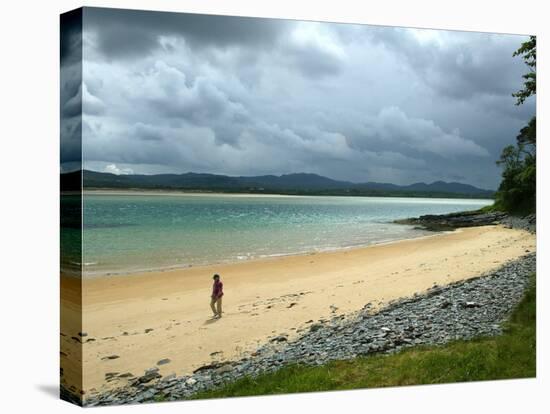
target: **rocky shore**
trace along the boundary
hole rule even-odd
[[[452,230],[463,227],[470,227],[502,224],[511,228],[517,228],[529,231],[534,233],[536,228],[536,216],[533,214],[523,217],[515,217],[502,212],[494,212],[484,213],[477,211],[462,212],[439,215],[425,215],[415,218],[404,219],[395,221],[395,223],[413,225],[420,229],[434,231],[445,231]]]
[[[454,340],[501,334],[502,323],[520,300],[529,281],[529,277],[536,269],[535,253],[526,252],[526,256],[505,265],[496,271],[470,280],[442,287],[435,285],[425,293],[395,301],[379,311],[373,311],[373,306],[369,304],[355,314],[335,317],[329,320],[311,321],[307,331],[297,338],[290,341],[285,333],[277,336],[246,358],[236,361],[215,362],[199,368],[191,375],[161,377],[157,368],[151,368],[124,388],[85,398],[84,406],[125,404],[186,399],[201,391],[212,389],[246,376],[252,376],[275,371],[286,365],[298,363],[311,365],[324,364],[332,360],[341,360],[379,353],[397,352],[405,348],[420,345],[440,345]]]

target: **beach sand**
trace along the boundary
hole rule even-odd
[[[239,263],[204,266],[160,272],[90,278],[82,280],[82,330],[86,332],[82,347],[74,338],[78,332],[62,332],[61,344],[65,384],[79,384],[88,393],[124,385],[127,379],[106,380],[106,373],[130,373],[138,377],[164,359],[171,361],[159,366],[162,375],[191,373],[195,369],[208,363],[245,356],[273,336],[287,333],[291,339],[312,322],[357,311],[370,302],[377,308],[392,300],[427,290],[435,284],[441,285],[478,276],[503,264],[535,250],[536,236],[523,231],[507,229],[499,225],[464,229],[422,238],[340,251],[245,261]],[[61,303],[66,320],[78,320],[77,308],[79,285],[73,278],[61,276],[61,286],[64,293]],[[213,273],[219,273],[224,283],[223,319],[212,321],[209,303]],[[70,358],[83,358],[83,378],[78,377],[78,370],[71,366]],[[62,323],[62,330],[79,324]]]

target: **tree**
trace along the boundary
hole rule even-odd
[[[502,180],[496,195],[496,205],[503,210],[514,213],[520,212],[523,213],[535,211],[536,199],[536,162],[534,157],[527,157],[523,154],[518,146],[512,145],[505,147],[497,164],[503,167]]]
[[[524,88],[511,95],[517,98],[516,105],[524,104],[525,99],[536,94],[536,37],[531,35],[529,41],[522,43],[521,47],[514,52],[512,56],[523,56],[524,61],[530,69],[528,73],[523,75],[524,81]]]
[[[520,134],[516,138],[518,146],[526,147],[524,149],[534,156],[536,152],[536,118],[534,115],[530,120],[528,124],[520,130]]]
[[[496,206],[510,212],[534,212],[536,207],[536,119],[534,115],[526,126],[522,128],[516,138],[516,146],[511,145],[504,148],[497,164],[503,168],[502,180],[496,195]],[[528,97],[536,95],[536,36],[531,36],[528,41],[524,43],[513,53],[513,57],[522,56],[526,64],[531,69],[528,73],[522,76],[524,80],[524,88],[512,94],[516,99],[516,105],[522,105]]]
[[[504,170],[503,176],[507,173],[512,171],[516,171],[522,166],[521,156],[520,151],[519,153],[518,148],[512,145],[508,145],[510,146],[505,147],[502,152],[500,158],[497,162],[497,165],[503,166]]]

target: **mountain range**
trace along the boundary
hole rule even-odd
[[[421,182],[408,185],[399,185],[388,183],[366,182],[362,183],[334,180],[330,178],[310,173],[299,173],[278,175],[246,176],[231,176],[191,172],[182,174],[128,175],[119,175],[88,170],[84,170],[82,180],[84,188],[111,189],[153,189],[199,191],[251,193],[269,193],[292,194],[399,196],[439,196],[485,198],[493,198],[494,192],[463,183],[438,181],[429,184]],[[78,190],[80,183],[80,170],[76,172],[61,174],[61,184],[62,190]]]

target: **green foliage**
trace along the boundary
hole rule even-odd
[[[479,213],[488,213],[497,212],[503,210],[495,203],[488,205],[477,210],[475,210]]]
[[[497,164],[503,166],[502,180],[496,195],[496,203],[506,211],[513,213],[522,212],[530,212],[534,211],[536,200],[536,160],[535,156],[522,151],[522,145],[510,146],[505,147]]]
[[[501,336],[476,339],[471,341],[457,341],[444,346],[416,347],[391,355],[378,355],[358,358],[347,361],[336,361],[317,367],[296,365],[284,368],[274,373],[263,375],[253,379],[248,377],[218,389],[199,394],[192,398],[213,398],[258,395],[338,390],[421,384],[438,384],[442,383],[536,377],[536,295],[535,278],[533,274],[532,282],[523,299],[517,307],[504,327],[504,332]]]
[[[520,130],[520,134],[517,137],[517,141],[518,145],[524,146],[524,149],[534,156],[535,155],[536,141],[536,116],[533,116],[530,120],[527,126],[526,126]]]
[[[517,98],[516,106],[517,105],[523,104],[528,97],[536,94],[536,37],[531,35],[529,41],[522,43],[521,47],[514,52],[513,56],[522,56],[526,64],[530,69],[530,70],[527,74],[523,75],[524,81],[524,88],[512,95]]]
[[[502,210],[513,213],[530,213],[535,211],[536,205],[536,119],[534,115],[525,127],[521,129],[516,140],[516,146],[511,145],[504,148],[497,164],[503,168],[502,181],[495,196],[495,205]],[[532,35],[528,41],[523,43],[519,49],[514,52],[513,56],[522,56],[526,64],[530,69],[529,73],[522,75],[525,81],[523,89],[511,95],[517,98],[516,106],[522,104],[529,97],[536,94],[536,37]]]

